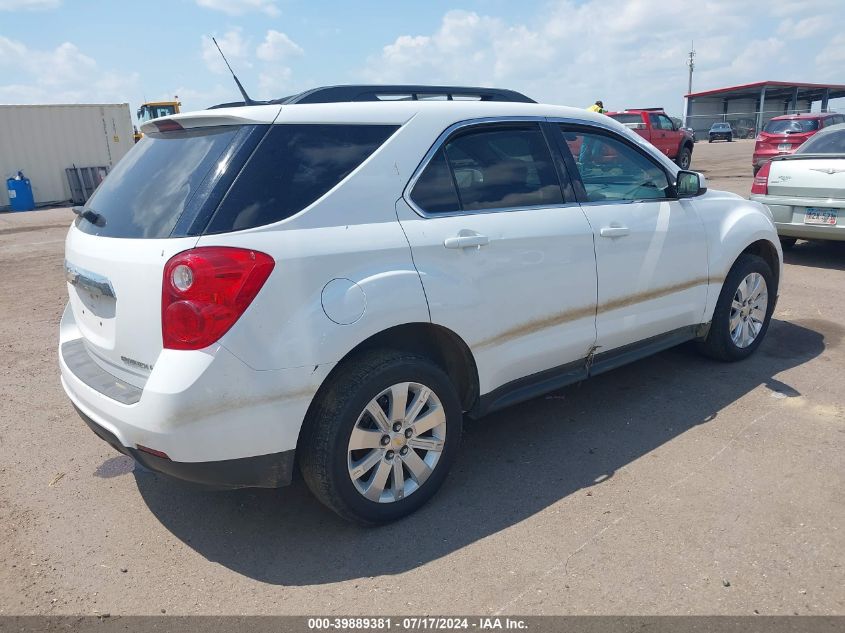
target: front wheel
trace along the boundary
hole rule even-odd
[[[698,345],[704,354],[722,361],[737,361],[748,357],[759,347],[767,331],[774,307],[777,289],[772,271],[764,259],[750,254],[743,254],[735,263],[726,278],[716,305],[710,329],[706,339]]]
[[[319,500],[343,517],[364,525],[387,523],[412,513],[426,502],[442,484],[458,450],[462,426],[462,410],[455,388],[442,369],[426,357],[404,352],[376,350],[353,359],[340,368],[309,414],[300,443],[300,465],[306,483]]]
[[[685,170],[689,168],[691,161],[691,150],[687,147],[683,147],[679,152],[676,159],[676,163],[681,169]]]

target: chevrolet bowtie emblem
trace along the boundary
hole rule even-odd
[[[823,173],[830,175],[837,173],[841,173],[845,172],[845,169],[825,168],[811,168],[811,170]]]

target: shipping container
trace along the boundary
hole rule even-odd
[[[133,127],[129,104],[24,105],[0,105],[0,176],[3,182],[21,170],[31,181],[35,201],[37,205],[66,203],[72,196],[66,172],[68,168],[106,167],[110,171],[133,146]],[[8,210],[10,203],[5,186],[0,189],[0,209]]]

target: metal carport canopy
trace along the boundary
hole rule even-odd
[[[827,93],[827,98],[832,99],[845,97],[845,85],[835,84],[796,83],[775,81],[764,81],[686,94],[685,98],[714,97],[720,97],[727,100],[745,98],[753,98],[758,97],[762,89],[766,88],[766,97],[788,99],[792,97],[796,88],[800,91],[800,97],[812,101],[822,101]]]

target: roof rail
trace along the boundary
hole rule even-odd
[[[534,100],[518,92],[506,89],[458,86],[402,85],[340,85],[314,88],[292,96],[255,103],[259,104],[307,104],[373,101],[428,100],[440,99],[449,100],[472,100],[506,102],[536,103]],[[244,106],[244,101],[215,105],[208,109]]]
[[[658,112],[665,112],[664,107],[644,107],[642,108],[626,108],[625,112],[626,111],[637,111]]]

